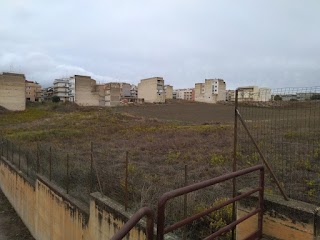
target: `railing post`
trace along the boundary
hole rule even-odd
[[[125,174],[125,211],[127,211],[128,205],[128,151],[126,151],[126,159]]]

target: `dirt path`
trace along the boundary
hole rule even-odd
[[[34,240],[34,239],[28,230],[25,226],[22,221],[18,216],[15,211],[10,204],[3,193],[0,188],[0,240]]]

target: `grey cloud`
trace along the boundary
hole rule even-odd
[[[163,76],[167,82],[177,87],[192,87],[194,83],[202,81],[206,78],[218,77],[226,79],[228,89],[241,85],[257,85],[270,87],[293,86],[307,86],[318,85],[320,74],[320,33],[318,29],[320,4],[318,0],[301,1],[297,0],[264,0],[260,1],[250,0],[239,1],[225,0],[212,1],[208,0],[168,0],[158,1],[154,0],[86,1],[68,1],[15,0],[1,3],[1,8],[6,9],[0,16],[0,62],[0,71],[6,71],[12,65],[25,71],[28,77],[47,84],[62,75],[78,72],[80,74],[89,73],[101,79],[115,79],[137,83],[141,78],[153,76]]]

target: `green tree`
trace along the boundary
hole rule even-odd
[[[282,101],[282,97],[279,95],[275,95],[274,98],[275,101]]]
[[[52,102],[56,103],[60,102],[60,97],[58,96],[53,96],[52,98]]]

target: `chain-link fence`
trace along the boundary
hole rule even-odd
[[[178,161],[179,155],[178,153],[161,150],[155,152],[146,150],[140,151],[131,150],[127,151],[107,148],[105,143],[87,143],[87,149],[79,149],[73,148],[69,153],[45,143],[39,144],[35,147],[23,148],[7,139],[1,138],[1,154],[14,164],[32,180],[36,180],[37,173],[44,176],[49,180],[56,184],[72,196],[88,205],[90,193],[98,191],[122,204],[129,210],[133,212],[146,205],[152,207],[156,213],[157,203],[160,197],[164,193],[183,186],[206,179],[215,177],[222,174],[217,169],[213,170],[211,164],[205,162],[192,164],[188,167],[183,161]],[[231,194],[232,189],[231,182],[227,182],[176,198],[168,203],[166,210],[167,225],[173,223],[184,218],[195,214],[212,205],[215,199],[218,201]],[[174,233],[185,236],[185,239],[198,239],[192,234],[200,228],[204,236],[212,231],[212,228],[221,227],[209,225],[214,220],[209,217],[207,219],[199,221]],[[213,217],[223,218],[221,214],[231,215],[227,210]],[[148,159],[148,161],[141,160]]]
[[[302,88],[260,89],[249,88],[239,89],[238,96],[239,103],[238,110],[248,129],[255,140],[265,159],[269,162],[271,167],[281,186],[289,197],[296,199],[313,203],[320,203],[320,184],[319,180],[320,172],[320,87],[315,87],[311,88]],[[261,161],[260,155],[249,136],[243,124],[239,119],[237,132],[238,140],[238,149],[237,153],[238,163],[242,167],[254,165]],[[271,193],[279,191],[274,181],[271,181],[271,176],[267,174],[266,179],[266,191]],[[246,179],[241,186],[250,185],[250,180]]]

